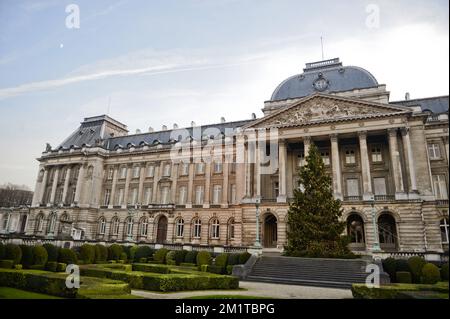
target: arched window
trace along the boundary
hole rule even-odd
[[[440,222],[441,235],[442,243],[445,244],[449,244],[449,219],[447,218],[442,218]]]
[[[200,238],[201,236],[201,220],[199,218],[195,218],[193,222],[193,237],[196,238]]]
[[[125,232],[126,236],[131,237],[132,237],[133,233],[133,219],[130,217],[128,217],[125,221]]]
[[[219,239],[220,234],[219,232],[220,228],[220,224],[218,219],[216,218],[214,218],[211,222],[211,238],[214,239]]]
[[[114,217],[111,222],[112,225],[111,230],[111,234],[115,236],[117,236],[119,233],[120,222],[118,218],[116,217]]]
[[[362,219],[358,214],[353,213],[347,217],[347,233],[350,239],[350,243],[358,244],[362,244],[365,242],[364,229],[364,223]]]
[[[54,233],[56,228],[56,226],[57,216],[55,212],[53,212],[49,215],[48,222],[47,233]]]
[[[143,236],[147,236],[148,232],[148,222],[146,217],[143,217],[140,222],[140,235]]]
[[[99,222],[99,233],[100,235],[104,235],[106,231],[106,221],[104,217],[100,217]]]
[[[65,212],[61,215],[60,220],[60,221],[64,222],[69,221],[69,217],[70,218],[68,214]]]
[[[397,239],[396,222],[393,216],[387,213],[383,213],[378,219],[378,223],[379,241],[382,248],[391,248],[391,249],[395,248],[397,243]]]
[[[228,238],[229,240],[233,240],[235,237],[235,222],[233,218],[229,220],[228,225]]]
[[[184,220],[182,218],[178,218],[176,222],[176,237],[183,237],[184,233]]]
[[[4,213],[3,216],[2,230],[7,231],[8,231],[10,218],[11,218],[11,214],[9,211],[8,213]]]
[[[36,218],[36,222],[35,226],[36,225],[35,229],[37,232],[41,232],[43,230],[43,226],[44,216],[42,213],[39,213]]]

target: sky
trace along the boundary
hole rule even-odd
[[[220,122],[222,115],[228,121],[250,119],[253,112],[262,117],[261,109],[279,83],[288,77],[302,72],[305,63],[322,60],[321,40],[322,36],[325,59],[339,57],[344,65],[355,65],[368,69],[391,93],[390,101],[403,99],[407,91],[414,98],[448,95],[449,79],[449,7],[447,0],[347,0],[343,1],[263,0],[79,0],[38,0],[34,1],[0,0],[0,183],[26,184],[33,190],[38,170],[38,159],[48,141],[55,148],[77,128],[84,117],[107,114],[127,125],[130,133],[177,124],[181,127],[189,126],[192,120],[200,125]],[[76,5],[79,10],[79,28],[73,28],[73,10],[65,10]]]

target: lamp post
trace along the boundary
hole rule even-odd
[[[378,237],[378,229],[376,219],[375,205],[375,200],[373,197],[371,200],[372,219],[373,227],[373,231],[374,241],[372,251],[375,252],[380,252],[381,250]]]
[[[132,208],[128,207],[128,215],[130,219],[131,224],[132,223],[130,228],[127,234],[127,240],[131,242],[132,240],[133,242],[133,231],[134,221],[135,209],[133,206]],[[127,228],[127,225],[126,226]]]
[[[260,196],[257,196],[255,199],[256,213],[256,239],[254,245],[257,248],[261,248],[260,237],[260,225],[259,220],[260,214],[259,209],[261,200]]]

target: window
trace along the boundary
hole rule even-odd
[[[137,204],[138,196],[138,188],[134,188],[131,190],[131,194],[129,202],[133,205]]]
[[[36,231],[40,232],[41,231],[43,230],[43,223],[44,217],[42,213],[41,213],[37,216],[36,221]]]
[[[448,199],[447,187],[445,175],[433,175],[434,192],[435,192],[436,199],[440,200],[444,200]]]
[[[169,187],[165,186],[166,187],[162,187],[161,192],[161,203],[164,204],[168,204],[169,202]]]
[[[181,218],[179,218],[176,222],[176,237],[183,237],[184,233],[184,220]]]
[[[147,177],[154,177],[154,166],[148,166],[147,169]]]
[[[330,158],[329,151],[322,151],[321,154],[321,156],[325,166],[329,166],[330,164]]]
[[[202,186],[197,186],[196,189],[195,201],[196,205],[202,205],[203,203],[204,191],[204,187]]]
[[[61,203],[62,203],[62,201],[63,189],[59,188],[58,188],[56,192],[55,201],[56,204]]]
[[[274,196],[275,198],[279,196],[279,182],[274,182],[273,186]]]
[[[12,213],[6,213],[5,215],[4,213],[3,222],[2,229],[6,231],[8,230],[8,225],[10,220],[11,214]]]
[[[113,179],[114,171],[114,169],[113,168],[109,168],[107,178],[109,180]]]
[[[443,244],[449,244],[449,222],[448,218],[443,218],[440,222],[441,235],[441,239]]]
[[[70,199],[69,197],[68,203],[74,203],[76,190],[75,188],[72,188],[72,190],[70,194]]]
[[[193,237],[198,239],[199,238],[201,237],[201,220],[198,218],[197,217],[194,221],[193,226]]]
[[[300,167],[304,166],[305,164],[305,157],[303,152],[298,155],[297,156],[297,166]]]
[[[353,165],[351,164],[356,164],[356,161],[355,150],[351,149],[349,149],[345,151],[345,163],[348,164]]]
[[[187,200],[187,187],[185,186],[181,186],[179,189],[179,205],[185,205]]]
[[[234,162],[233,161],[230,165],[230,172],[232,173],[236,173],[236,163]]]
[[[128,237],[132,237],[133,233],[133,219],[130,217],[129,216],[126,220],[125,225],[126,234]]]
[[[112,235],[118,235],[119,233],[119,229],[120,225],[119,220],[116,216],[112,221]]]
[[[104,235],[106,231],[106,222],[104,217],[101,217],[99,221],[99,233],[100,235]]]
[[[373,179],[374,189],[374,194],[377,195],[387,195],[385,178],[383,177],[379,177],[381,178],[375,178]]]
[[[167,177],[170,176],[171,172],[171,164],[165,164],[164,167],[163,176]]]
[[[216,218],[212,220],[211,225],[211,238],[214,239],[219,239],[219,229],[220,225],[219,224],[219,220]]]
[[[122,205],[124,201],[124,188],[120,188],[119,190],[118,197],[118,205]]]
[[[196,174],[204,174],[205,167],[204,163],[200,162],[202,163],[197,163],[196,166]]]
[[[235,204],[237,202],[236,189],[236,184],[233,184],[229,187],[231,187],[231,203]]]
[[[140,167],[138,166],[134,166],[133,169],[133,178],[139,178],[140,174]]]
[[[362,244],[365,242],[364,235],[364,223],[361,217],[354,213],[348,217],[347,222],[347,233],[349,237],[350,241],[350,243],[357,244]]]
[[[53,233],[55,231],[56,227],[56,217],[57,219],[56,213],[51,213],[49,217],[47,232],[49,233]]]
[[[106,206],[110,204],[111,189],[107,189],[105,190],[104,205]]]
[[[120,176],[121,179],[125,179],[127,175],[127,168],[125,167],[121,167]]]
[[[181,168],[181,175],[183,176],[187,176],[189,173],[189,163],[182,163]]]
[[[222,190],[222,186],[220,185],[214,185],[213,190],[213,204],[219,204],[221,200]]]
[[[358,179],[352,178],[346,180],[347,184],[347,196],[351,197],[355,197],[359,196],[359,183]]]
[[[433,144],[428,144],[428,148],[429,156],[431,160],[438,159],[442,158],[441,157],[441,154],[439,144],[435,143],[431,143]]]
[[[382,162],[382,150],[380,146],[372,146],[371,151],[372,162],[376,163],[378,162]]]
[[[230,239],[234,239],[235,237],[235,226],[234,219],[231,219],[228,224],[228,238]]]
[[[152,197],[152,188],[150,187],[146,187],[144,193],[144,205],[149,205],[151,203]]]
[[[223,167],[222,162],[216,161],[218,162],[214,162],[214,173],[222,173],[222,169]]]
[[[148,223],[147,218],[143,218],[141,221],[140,226],[140,235],[143,236],[147,236],[148,230]]]

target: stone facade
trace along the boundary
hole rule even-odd
[[[343,201],[343,219],[348,221],[347,233],[352,237],[351,247],[356,252],[369,254],[381,248],[381,252],[439,254],[448,249],[448,96],[446,110],[438,114],[425,112],[423,106],[412,101],[390,103],[384,84],[360,89],[356,82],[354,90],[321,92],[280,100],[266,101],[263,109],[265,116],[259,119],[180,129],[129,135],[124,124],[105,116],[87,118],[75,132],[55,150],[50,147],[41,155],[32,207],[26,226],[26,235],[47,238],[70,237],[80,230],[83,239],[106,241],[235,247],[253,246],[258,236],[263,248],[281,250],[286,242],[286,219],[289,201],[298,185],[296,169],[303,164],[311,143],[317,145],[322,154],[327,169],[332,177],[335,197]],[[269,154],[276,164],[271,170],[265,168],[264,159]],[[315,72],[331,67],[325,63],[311,69]],[[261,140],[271,140],[267,145]]]

